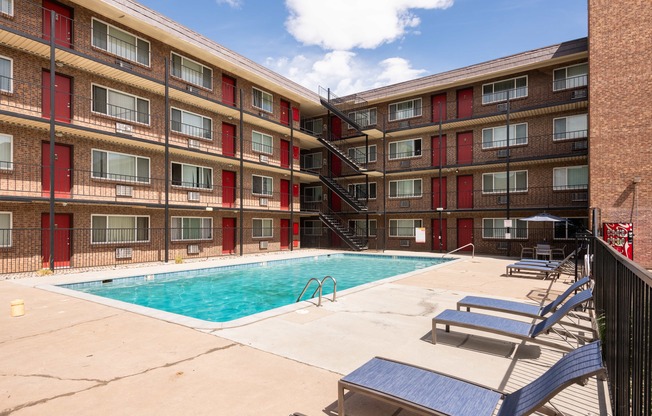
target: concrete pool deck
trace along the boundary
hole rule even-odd
[[[453,327],[450,333],[438,332],[439,344],[430,344],[431,318],[444,308],[454,308],[456,300],[469,293],[541,302],[545,295],[554,296],[565,289],[572,278],[564,276],[553,282],[530,278],[504,276],[505,267],[512,259],[460,256],[461,260],[440,268],[343,295],[334,304],[325,299],[320,309],[313,305],[234,328],[200,330],[38,288],[40,284],[99,279],[97,272],[0,281],[0,303],[7,306],[0,318],[0,415],[48,415],[79,414],[108,415],[289,415],[296,412],[311,416],[337,414],[337,380],[376,355],[409,362],[510,392],[533,380],[561,356],[561,350]],[[586,386],[572,385],[552,401],[556,407],[568,415],[609,415],[605,382],[592,378]],[[347,395],[346,410],[349,416],[407,415],[411,414],[360,395]],[[101,271],[102,278],[154,273],[157,268],[166,271],[261,260],[257,256],[218,261]],[[25,316],[10,318],[9,303],[16,298],[25,299]],[[265,257],[270,259],[293,255],[288,253]]]

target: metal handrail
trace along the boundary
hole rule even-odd
[[[332,280],[333,284],[333,296],[331,301],[334,302],[336,301],[336,297],[337,285],[336,279],[329,275],[323,278],[320,283],[320,287],[323,291],[323,286],[324,282],[328,279]],[[313,292],[313,298],[314,296],[315,292],[314,294]]]
[[[337,285],[335,278],[331,276],[326,276],[320,281],[316,278],[310,278],[304,287],[296,302],[299,302],[309,286],[313,281],[317,282],[318,286],[311,296],[311,299],[315,297],[315,294],[319,293],[317,307],[321,306],[322,294],[323,285],[326,280],[329,279],[333,281],[333,296],[331,301],[334,302],[336,301],[336,297]]]
[[[457,251],[461,250],[466,247],[471,246],[473,249],[472,254],[472,258],[474,258],[474,256],[475,248],[473,243],[469,243],[465,245],[449,252],[444,254],[441,258],[444,258],[446,255],[451,254]]]

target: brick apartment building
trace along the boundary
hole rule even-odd
[[[323,247],[447,251],[473,244],[477,253],[514,255],[544,239],[566,255],[574,246],[574,231],[589,226],[589,207],[599,203],[593,189],[589,199],[589,165],[593,187],[595,164],[589,162],[589,97],[597,94],[589,80],[596,62],[587,63],[595,45],[580,39],[341,98],[325,90],[314,93],[143,6],[128,0],[61,1],[1,0],[0,25],[0,273],[37,270],[44,267],[84,267]],[[571,219],[570,223],[533,223],[520,220],[542,211]],[[603,219],[616,213],[602,209]]]

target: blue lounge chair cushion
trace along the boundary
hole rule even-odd
[[[473,296],[467,296],[459,301],[459,304],[466,306],[492,309],[497,310],[507,311],[518,314],[538,316],[540,313],[542,308],[538,305],[529,304],[521,302],[505,300],[493,298]]]
[[[514,335],[521,337],[529,337],[532,329],[533,325],[529,323],[496,316],[482,314],[478,313],[461,311],[447,309],[434,318],[437,323],[446,324],[449,322],[455,325],[466,326],[468,327]]]

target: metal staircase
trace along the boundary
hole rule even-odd
[[[347,224],[338,215],[329,209],[326,212],[323,210],[319,212],[319,218],[326,226],[332,230],[351,248],[356,251],[361,251],[367,249],[367,243],[366,238],[359,236],[345,224]]]
[[[349,157],[347,153],[344,152],[337,146],[331,141],[318,137],[317,140],[327,148],[330,152],[334,154],[346,164],[350,167],[356,171],[360,173],[364,173],[368,169],[358,164],[355,160],[354,160]]]
[[[322,183],[326,185],[330,189],[334,192],[345,202],[350,206],[357,212],[367,211],[368,207],[357,199],[343,187],[334,179],[320,175],[319,177]]]

